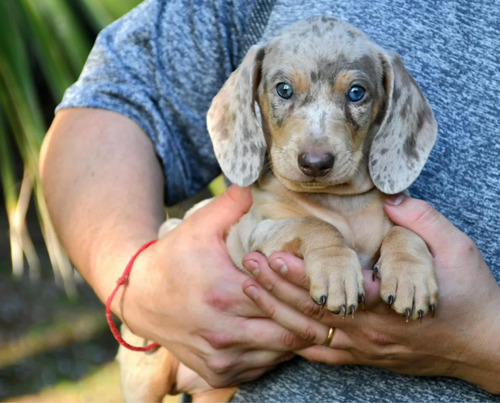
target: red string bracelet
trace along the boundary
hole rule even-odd
[[[133,255],[126,267],[121,277],[118,279],[117,284],[107,301],[106,308],[106,317],[111,331],[118,343],[123,346],[129,349],[134,351],[147,352],[159,347],[159,343],[153,343],[149,345],[143,347],[139,347],[131,345],[124,340],[121,335],[113,319],[111,312],[111,304],[119,288],[127,282],[130,273],[134,263],[139,254],[153,244],[157,242],[157,240],[154,240],[147,243],[140,247],[138,251]]]

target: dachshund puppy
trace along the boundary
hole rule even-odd
[[[251,251],[259,251],[268,256],[277,251],[286,251],[304,259],[312,299],[330,311],[342,315],[353,314],[364,299],[363,269],[373,269],[373,276],[380,278],[382,299],[407,319],[420,319],[437,306],[438,290],[432,257],[425,243],[411,231],[393,224],[384,213],[383,204],[386,197],[406,190],[421,172],[437,136],[437,125],[430,107],[421,91],[396,54],[382,49],[362,33],[346,23],[332,18],[314,17],[300,22],[286,29],[267,44],[253,46],[213,100],[207,119],[208,128],[221,169],[230,181],[241,186],[253,185],[253,207],[230,231],[227,240],[228,250],[235,264],[242,270],[242,256]],[[178,362],[164,349],[148,355],[121,350],[119,354],[127,400],[146,400],[168,393],[174,383],[164,384]],[[235,388],[221,390],[215,399],[229,399]],[[130,374],[148,376],[145,367],[149,367],[149,381]],[[146,389],[139,392],[139,383]],[[138,364],[142,369],[131,369]]]

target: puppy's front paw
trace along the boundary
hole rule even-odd
[[[362,272],[362,268],[355,252],[347,247],[340,250],[330,251],[322,250],[321,253],[312,253],[304,257],[307,272],[310,282],[310,293],[314,302],[320,305],[324,305],[331,312],[344,315],[348,314],[353,315],[357,309],[360,302],[364,301],[364,282]]]
[[[408,319],[421,319],[430,311],[433,316],[437,305],[438,295],[438,289],[432,256],[424,242],[418,236],[402,228],[394,227],[386,238],[382,246],[380,258],[374,268],[373,278],[378,277],[381,282],[380,294],[382,299],[396,311]]]

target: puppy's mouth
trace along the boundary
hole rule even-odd
[[[314,182],[299,182],[299,186],[305,190],[308,191],[313,191],[326,189],[328,186],[332,186],[328,183]]]
[[[359,192],[358,184],[354,182],[352,177],[346,176],[333,177],[329,176],[321,178],[295,178],[283,175],[275,174],[278,179],[284,186],[293,191],[307,193],[318,193],[341,194],[354,194]],[[363,183],[363,189],[365,186]]]
[[[312,178],[308,180],[287,178],[287,177],[280,175],[276,175],[282,184],[289,189],[297,192],[312,193],[330,193],[332,189],[339,185],[337,183],[333,183],[329,181],[322,182]]]

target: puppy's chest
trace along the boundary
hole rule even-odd
[[[392,225],[383,210],[383,197],[377,190],[372,193],[358,196],[341,197],[333,195],[307,195],[294,193],[292,198],[286,197],[282,194],[274,195],[255,195],[254,208],[258,210],[262,219],[284,220],[307,217],[313,217],[330,224],[338,230],[349,247],[356,251],[363,268],[371,269],[376,259],[383,239]]]
[[[378,257],[380,247],[385,236],[391,227],[392,224],[385,214],[383,210],[382,204],[377,201],[369,205],[366,209],[354,210],[353,212],[346,214],[346,219],[350,230],[351,241],[344,236],[348,245],[357,252],[360,262],[364,269],[372,269]]]

